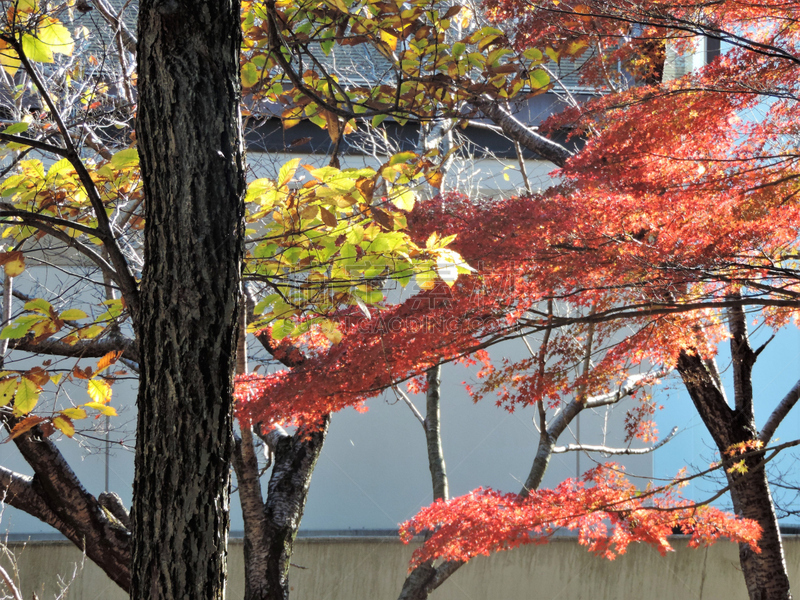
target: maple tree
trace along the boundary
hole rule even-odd
[[[710,66],[702,77],[624,89],[627,76],[603,67],[620,59],[643,82],[656,80],[658,53],[650,50],[669,23],[636,17],[647,30],[630,32],[616,14],[558,4],[559,9],[520,20],[517,38],[461,7],[368,1],[359,3],[243,3],[242,81],[252,114],[277,102],[286,128],[306,118],[327,130],[336,150],[330,167],[285,166],[274,178],[251,182],[242,211],[251,229],[243,266],[249,285],[244,309],[236,309],[232,278],[222,291],[228,317],[216,346],[225,357],[212,387],[222,419],[202,417],[222,435],[213,456],[217,498],[224,499],[226,452],[232,453],[245,514],[247,597],[285,597],[292,544],[330,415],[415,376],[430,400],[425,426],[437,503],[403,528],[407,534],[435,528],[401,594],[421,598],[472,555],[541,539],[554,527],[578,527],[584,540],[600,552],[622,551],[631,540],[647,541],[664,550],[666,534],[679,525],[704,543],[723,533],[742,543],[746,558],[774,555],[775,528],[757,514],[739,511],[751,520],[732,521],[712,509],[688,506],[667,486],[642,495],[611,468],[591,473],[586,483],[567,481],[555,492],[536,491],[566,419],[551,419],[545,408],[566,405],[565,415],[636,393],[671,367],[711,395],[715,379],[708,360],[725,333],[718,311],[729,309],[734,338],[749,364],[741,306],[762,307],[769,325],[785,325],[796,303],[793,278],[793,159],[774,150],[785,139],[764,137],[772,119],[791,132],[792,114],[779,102],[755,125],[735,118],[756,95],[714,94],[713,85],[738,85],[733,73],[769,74],[776,90],[791,76],[751,55],[764,42],[745,39],[729,60]],[[136,149],[128,147],[136,81],[131,68],[136,40],[118,14],[103,2],[93,3],[114,31],[108,78],[118,89],[84,83],[92,52],[79,61],[62,12],[30,2],[8,11],[2,56],[13,124],[1,133],[19,170],[3,181],[6,239],[5,335],[12,349],[101,360],[95,367],[70,369],[72,379],[88,379],[93,402],[48,413],[36,400],[42,386],[57,385],[47,367],[3,374],[7,427],[49,494],[19,475],[3,471],[4,483],[20,506],[64,532],[125,588],[131,582],[128,514],[112,497],[87,494],[47,438],[56,428],[68,435],[89,409],[109,413],[110,390],[103,376],[114,362],[135,366],[143,360],[139,289],[141,230],[162,217],[145,216]],[[499,390],[505,406],[537,404],[544,434],[524,491],[515,498],[484,490],[448,503],[435,416],[438,366],[510,338],[539,332],[542,341],[530,360],[495,367],[486,361],[483,395]],[[379,130],[386,120],[421,119],[450,129],[481,111],[517,143],[562,167],[565,182],[543,195],[488,203],[448,194],[418,207],[408,187],[418,181],[441,187],[448,155],[431,127],[423,150],[390,157],[379,169],[342,170],[337,167],[339,146],[366,120]],[[103,310],[62,307],[52,298],[25,297],[25,314],[11,319],[12,276],[21,274],[29,246],[52,238],[71,247],[103,273]],[[587,66],[587,80],[614,85],[614,91],[552,120],[552,128],[569,126],[589,140],[580,153],[555,143],[513,117],[505,104],[519,94],[540,93],[558,84],[552,66],[598,48]],[[236,311],[247,314],[242,323],[287,370],[264,377],[250,375],[240,359],[238,387],[241,438],[230,444],[223,398],[232,366]],[[391,76],[376,86],[352,85],[330,69],[323,57],[336,45],[375,47]],[[405,284],[414,279],[423,291],[400,306],[383,303],[382,282],[387,276]],[[254,443],[260,434],[274,453],[269,496],[262,500]],[[763,449],[743,453],[748,472],[730,471],[733,488],[745,490],[763,468]],[[47,109],[30,119],[14,76],[30,81]],[[630,424],[630,435],[652,441],[645,399]],[[780,418],[798,399],[790,394],[761,434],[767,444]],[[701,144],[689,125],[664,128],[663,122],[703,124],[704,134],[729,145]],[[458,545],[464,525],[482,523],[490,534]],[[29,147],[63,158],[48,168],[27,157]],[[754,438],[739,433],[719,437],[720,453]],[[212,555],[224,544],[224,514],[208,527],[218,536]],[[628,377],[631,367],[649,363],[660,367],[639,379]],[[498,21],[520,9],[510,4],[490,7]],[[139,430],[156,444],[173,442],[165,432]],[[83,161],[73,148],[76,139],[98,155]],[[754,522],[773,537],[758,541],[761,554],[748,554],[759,534]],[[240,181],[240,165],[218,181]],[[236,230],[227,213],[215,226]],[[148,286],[153,297],[171,281]],[[39,68],[63,60],[64,71]],[[604,518],[615,527],[608,546]],[[154,167],[184,161],[149,159]],[[145,345],[157,354],[165,344],[156,341]],[[690,32],[710,27],[703,17]],[[459,255],[479,270],[472,276]],[[199,155],[215,145],[197,143]],[[192,268],[217,251],[206,250]],[[699,217],[708,230],[698,237]],[[739,462],[723,457],[723,469]],[[151,297],[144,309],[158,312]],[[297,425],[292,435],[278,426]],[[554,492],[563,510],[553,510]]]
[[[509,366],[490,378],[491,386],[506,384],[514,388],[501,400],[510,404],[561,400],[566,392],[585,397],[587,386],[607,389],[629,365],[645,361],[678,371],[715,441],[726,469],[735,511],[758,522],[764,532],[758,553],[748,544],[740,545],[743,570],[751,597],[788,597],[790,592],[764,465],[764,450],[780,422],[799,399],[797,384],[779,402],[763,427],[757,428],[753,414],[752,368],[760,350],[749,347],[745,311],[757,311],[761,322],[775,329],[791,324],[796,312],[796,94],[796,4],[762,7],[746,3],[724,3],[704,8],[673,3],[636,5],[492,2],[488,6],[495,21],[517,24],[513,41],[518,52],[546,48],[553,61],[585,53],[584,82],[607,89],[600,98],[570,109],[545,124],[552,131],[565,127],[588,140],[579,153],[550,154],[567,181],[542,196],[481,206],[448,198],[431,210],[438,228],[459,236],[455,245],[468,260],[501,254],[516,265],[482,277],[509,277],[513,282],[512,295],[463,293],[442,299],[430,322],[459,321],[453,334],[388,327],[380,342],[392,352],[380,369],[361,375],[356,366],[377,352],[358,334],[361,315],[343,316],[356,340],[320,359],[332,373],[316,397],[299,396],[315,367],[309,365],[249,384],[254,397],[248,410],[264,419],[311,421],[322,412],[352,404],[419,371],[520,330],[547,331],[566,326],[591,326],[595,337],[613,340],[621,325],[636,329],[579,378],[566,382],[562,369],[534,369],[536,358]],[[701,70],[672,81],[662,81],[667,52],[689,52],[699,34],[732,46],[722,57]],[[734,369],[734,408],[728,406],[713,359],[718,343],[730,338]],[[450,533],[468,504],[452,502],[452,511],[425,512],[409,531],[435,527]],[[471,553],[519,542],[520,529],[503,530],[503,515],[493,519],[494,539]],[[553,344],[543,357],[561,357],[565,364],[580,362],[574,347]],[[472,554],[449,549],[445,533],[433,542],[441,548],[422,557],[446,556],[461,559]],[[415,301],[383,313],[383,322],[401,321],[420,305]],[[548,299],[568,302],[570,308],[563,318],[541,308]],[[753,444],[744,462],[731,460],[729,452],[742,444]],[[453,562],[431,571],[428,581],[438,584]],[[511,503],[491,494],[478,496],[482,503]],[[508,134],[524,140],[525,131],[508,129]]]

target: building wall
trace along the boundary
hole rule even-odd
[[[734,544],[722,542],[708,548],[690,549],[683,538],[674,540],[676,551],[662,557],[652,548],[642,545],[631,546],[626,554],[611,562],[591,555],[572,538],[558,538],[546,545],[526,547],[488,557],[478,557],[460,570],[431,596],[432,600],[515,600],[521,598],[546,598],[550,600],[640,600],[645,597],[667,600],[747,600],[747,593],[739,567],[737,549]],[[393,538],[320,538],[298,540],[290,574],[291,597],[295,600],[391,600],[397,597],[403,581],[412,549]],[[68,597],[72,600],[123,600],[128,597],[93,564],[87,560],[80,568],[81,552],[66,542],[9,544],[16,557],[24,599],[36,592],[40,600],[51,600],[59,589],[58,577],[71,582]],[[227,598],[233,600],[243,598],[242,542],[234,540],[229,549],[229,580]],[[785,542],[790,581],[796,587],[800,582],[800,537],[787,535]],[[6,556],[2,561],[7,571],[12,572]]]

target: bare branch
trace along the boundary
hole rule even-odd
[[[111,5],[105,0],[91,0],[103,17],[112,27],[118,34],[125,49],[134,54],[136,53],[136,38],[130,31]]]
[[[565,446],[557,446],[552,449],[552,453],[562,453],[574,451],[589,452],[596,452],[611,455],[637,455],[649,453],[661,447],[671,440],[679,430],[676,425],[667,436],[653,446],[642,448],[615,448],[599,445],[573,444],[569,444]]]
[[[420,423],[425,430],[426,427],[425,419],[423,416],[413,403],[406,393],[401,390],[398,386],[394,385],[392,388],[396,395],[402,399],[408,406],[414,415]]]
[[[788,393],[779,403],[770,415],[766,423],[762,429],[758,437],[765,445],[769,442],[780,424],[795,405],[800,397],[800,380],[798,380]]]
[[[10,341],[10,348],[36,354],[82,358],[99,358],[113,351],[123,351],[122,357],[139,363],[139,354],[136,341],[119,335],[92,340],[81,340],[74,344],[68,344],[59,340],[45,340],[34,343],[23,338]]]
[[[559,144],[541,135],[522,123],[495,101],[481,98],[472,100],[471,103],[493,121],[499,125],[503,131],[509,138],[562,168],[566,162],[573,154]]]
[[[655,380],[664,377],[670,373],[673,369],[659,369],[659,370],[629,377],[625,384],[623,385],[615,392],[594,396],[588,397],[585,402],[585,408],[594,408],[614,404],[635,392],[638,388],[651,383]]]

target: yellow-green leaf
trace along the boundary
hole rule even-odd
[[[25,377],[20,378],[15,398],[15,413],[23,415],[27,414],[33,410],[37,404],[41,388],[36,383]]]
[[[0,381],[0,406],[6,406],[13,398],[19,381],[15,378],[8,378]]]
[[[259,79],[259,71],[255,64],[248,62],[241,67],[241,77],[242,85],[247,88],[255,86]]]
[[[82,405],[96,410],[107,416],[117,416],[117,412],[113,407],[97,402],[90,402]]]
[[[415,203],[415,194],[410,188],[403,188],[398,192],[393,193],[392,198],[393,204],[402,210],[409,211],[413,210]]]
[[[105,404],[110,400],[112,393],[111,387],[104,379],[92,379],[88,381],[87,388],[88,393],[94,402],[98,403]]]
[[[58,416],[52,419],[53,426],[69,437],[71,437],[74,435],[75,431],[74,425],[70,419],[64,416]]]
[[[136,166],[139,162],[139,158],[138,151],[134,148],[127,148],[116,153],[111,159],[110,164],[117,169],[121,169]]]
[[[49,45],[43,42],[32,35],[28,34],[23,34],[22,39],[22,45],[23,51],[28,59],[33,61],[45,63],[52,63],[54,59],[53,54]]]
[[[52,305],[47,301],[41,298],[37,298],[25,303],[24,308],[28,311],[40,312],[45,315],[49,316]]]
[[[61,413],[71,419],[84,419],[88,416],[85,410],[81,408],[69,408],[61,411]]]
[[[59,318],[66,321],[74,320],[78,320],[88,318],[88,316],[83,310],[77,309],[68,309],[59,314]]]

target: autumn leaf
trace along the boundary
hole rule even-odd
[[[14,426],[9,435],[2,443],[6,443],[12,440],[47,420],[45,418],[33,415],[23,419]]]
[[[100,358],[97,364],[97,368],[95,372],[98,373],[104,370],[117,361],[122,355],[124,351],[111,351]]]
[[[94,403],[102,404],[106,404],[110,401],[112,394],[112,390],[108,382],[102,379],[90,379],[87,384],[87,390],[89,395]]]
[[[14,406],[14,413],[20,415],[25,415],[32,411],[35,407],[38,401],[41,389],[34,381],[24,376],[20,378],[15,397]]]
[[[12,251],[0,253],[0,265],[4,266],[6,275],[10,277],[15,277],[21,274],[25,269],[25,259],[23,253],[20,251]]]
[[[73,423],[71,419],[66,416],[57,416],[52,419],[52,423],[54,427],[69,437],[73,436],[75,432],[75,428]]]

